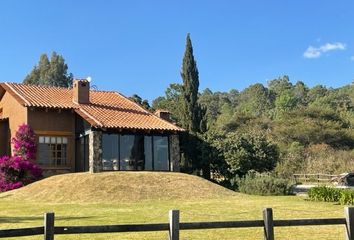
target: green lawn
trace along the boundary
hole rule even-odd
[[[307,201],[300,197],[291,196],[285,197],[265,197],[236,194],[228,197],[179,201],[168,200],[138,201],[119,203],[73,203],[69,204],[59,203],[53,204],[15,200],[6,195],[0,195],[0,229],[36,226],[42,225],[44,212],[54,211],[56,215],[56,225],[96,225],[132,223],[149,223],[168,222],[168,209],[181,209],[181,221],[210,221],[233,220],[253,220],[262,218],[262,208],[267,207],[273,207],[274,219],[305,218],[344,217],[344,206],[333,204]],[[277,240],[282,239],[344,239],[344,226],[318,226],[314,227],[301,227],[275,228],[275,235]],[[182,231],[180,239],[221,239],[225,240],[232,239],[263,239],[262,228],[250,228],[248,229],[229,229]],[[73,235],[59,235],[54,239],[140,239],[166,239],[167,232],[153,232],[149,233],[132,233]],[[42,239],[42,236],[15,238],[18,239]]]

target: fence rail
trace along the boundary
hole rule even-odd
[[[192,222],[180,223],[179,218],[179,210],[170,210],[169,215],[169,223],[139,224],[102,225],[96,226],[54,226],[54,213],[44,213],[44,226],[38,227],[0,230],[0,238],[9,237],[16,237],[38,235],[43,235],[45,240],[54,240],[54,235],[65,234],[113,233],[124,232],[134,232],[157,231],[168,231],[170,240],[179,240],[179,234],[180,230],[212,229],[219,228],[241,228],[264,227],[264,240],[275,240],[274,227],[310,226],[319,225],[344,225],[346,229],[345,239],[350,240],[354,240],[354,207],[345,207],[345,218],[302,219],[273,220],[273,211],[270,207],[263,210],[263,220],[228,221],[208,222]]]
[[[293,176],[295,183],[303,182],[306,183],[329,183],[333,177],[338,177],[338,175],[325,174],[321,174],[320,173],[316,174],[293,174]]]

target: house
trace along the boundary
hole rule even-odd
[[[19,126],[24,123],[28,124],[35,131],[37,143],[37,162],[45,171],[47,175],[70,172],[81,172],[86,171],[95,172],[119,170],[179,171],[180,150],[179,145],[179,135],[183,130],[169,121],[169,114],[164,111],[157,111],[155,115],[144,109],[139,105],[119,93],[111,91],[105,91],[91,90],[89,80],[74,80],[72,88],[47,87],[13,83],[0,83],[0,155],[10,154],[12,150],[11,139],[15,134]]]

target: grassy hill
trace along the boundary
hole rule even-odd
[[[168,221],[168,210],[178,208],[181,212],[181,222],[210,221],[248,220],[262,219],[262,208],[272,206],[275,219],[344,217],[343,206],[330,203],[306,201],[302,198],[295,196],[253,196],[233,192],[195,176],[178,173],[146,172],[109,172],[98,174],[80,173],[60,175],[47,178],[20,189],[0,194],[0,228],[4,229],[37,226],[43,225],[43,212],[55,212],[55,222],[56,226],[144,223],[163,223]],[[334,226],[294,227],[275,228],[276,239],[289,239],[300,240],[305,239],[338,240],[343,239],[345,228],[339,225]],[[193,239],[197,240],[214,239],[230,240],[237,239],[248,240],[263,239],[263,227],[258,228],[202,230],[198,231],[181,231],[181,239]],[[101,240],[111,239],[144,240],[166,239],[167,232],[137,232],[135,233],[120,233],[69,235],[56,236],[55,239],[68,240],[82,240],[86,239]],[[18,238],[28,240],[42,239],[42,236]]]
[[[5,197],[9,199],[41,202],[62,203],[103,203],[126,202],[133,202],[147,200],[190,200],[214,198],[224,197],[236,195],[236,193],[196,176],[181,173],[161,172],[107,172],[98,174],[82,173],[76,173],[53,176],[34,183],[22,188],[1,194],[0,197]]]

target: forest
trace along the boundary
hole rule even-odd
[[[354,98],[354,88],[352,84],[337,88],[330,88],[320,85],[310,87],[298,80],[294,85],[286,75],[270,81],[266,86],[259,83],[251,85],[242,91],[232,89],[228,92],[214,92],[207,88],[198,94],[198,103],[205,113],[201,122],[201,131],[196,135],[202,140],[199,165],[210,164],[210,169],[213,177],[229,179],[236,175],[243,176],[250,170],[261,172],[272,172],[282,177],[290,177],[295,173],[319,173],[338,174],[344,172],[353,171],[354,155],[353,149],[354,145],[354,114],[353,110]],[[152,109],[165,109],[171,112],[173,120],[179,125],[183,126],[183,84],[170,84],[164,95],[155,99],[152,105]]]

